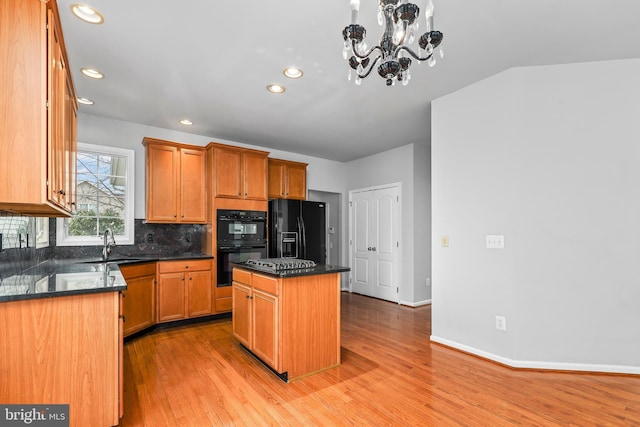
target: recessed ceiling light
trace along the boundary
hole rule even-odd
[[[287,77],[292,79],[296,79],[302,77],[303,73],[301,69],[294,67],[289,67],[284,69],[283,74]]]
[[[100,79],[104,78],[104,75],[99,71],[94,69],[88,68],[82,68],[81,71],[85,76],[96,79]]]
[[[272,93],[279,94],[285,92],[285,87],[279,84],[271,84],[267,86],[267,90]]]
[[[77,99],[78,103],[86,105],[93,105],[94,103],[95,102],[90,99],[82,97],[77,97]]]
[[[181,121],[180,119],[180,123],[184,125],[189,125],[187,126],[193,125],[193,122],[190,120],[186,119],[182,119]]]
[[[70,8],[73,14],[80,19],[86,22],[94,24],[103,24],[104,20],[103,16],[99,12],[92,8],[88,6],[80,4],[74,4],[70,6]]]

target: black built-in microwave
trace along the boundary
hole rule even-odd
[[[218,246],[223,245],[262,244],[266,244],[266,212],[262,211],[228,210],[219,209],[217,212],[217,240]]]

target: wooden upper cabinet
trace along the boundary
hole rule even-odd
[[[180,156],[180,173],[179,188],[180,200],[181,222],[190,223],[201,223],[206,222],[207,218],[206,175],[206,152],[203,148],[193,149],[182,148],[179,150]]]
[[[306,200],[306,172],[307,164],[298,162],[269,158],[268,163],[268,195],[270,199],[275,198]]]
[[[214,161],[213,168],[215,171],[214,177],[215,177],[214,197],[242,198],[242,151],[217,147],[214,150]]]
[[[267,171],[268,165],[267,160],[268,152],[229,146],[215,143],[211,143],[207,146],[212,160],[212,185],[213,197],[231,198],[253,200],[267,200]]]
[[[55,1],[43,2],[36,0],[3,0],[0,16],[0,28],[2,28],[0,73],[3,77],[0,83],[0,114],[3,118],[3,124],[0,128],[0,167],[3,177],[0,183],[0,209],[27,215],[58,216],[69,216],[75,209],[76,122],[77,102],[68,64],[62,31]]]
[[[166,223],[205,223],[207,219],[206,176],[206,152],[204,148],[186,145],[144,137],[143,143],[146,148],[146,218],[147,222]]]

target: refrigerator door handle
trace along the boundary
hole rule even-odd
[[[301,250],[298,252],[302,254],[301,255],[302,259],[306,259],[306,235],[304,221],[301,217],[298,217],[297,219],[300,238],[300,246]]]

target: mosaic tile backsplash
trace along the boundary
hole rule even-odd
[[[0,249],[0,279],[11,276],[48,259],[55,259],[100,257],[102,253],[102,246],[69,246],[61,247],[55,246],[56,236],[56,219],[49,219],[49,246],[37,248],[35,243],[38,239],[36,222],[38,218],[17,216],[0,211],[0,239],[2,243]],[[153,256],[168,256],[190,254],[202,254],[202,242],[206,232],[206,225],[164,224],[148,224],[141,220],[135,219],[135,245],[117,245],[112,249],[111,257],[152,255]]]

